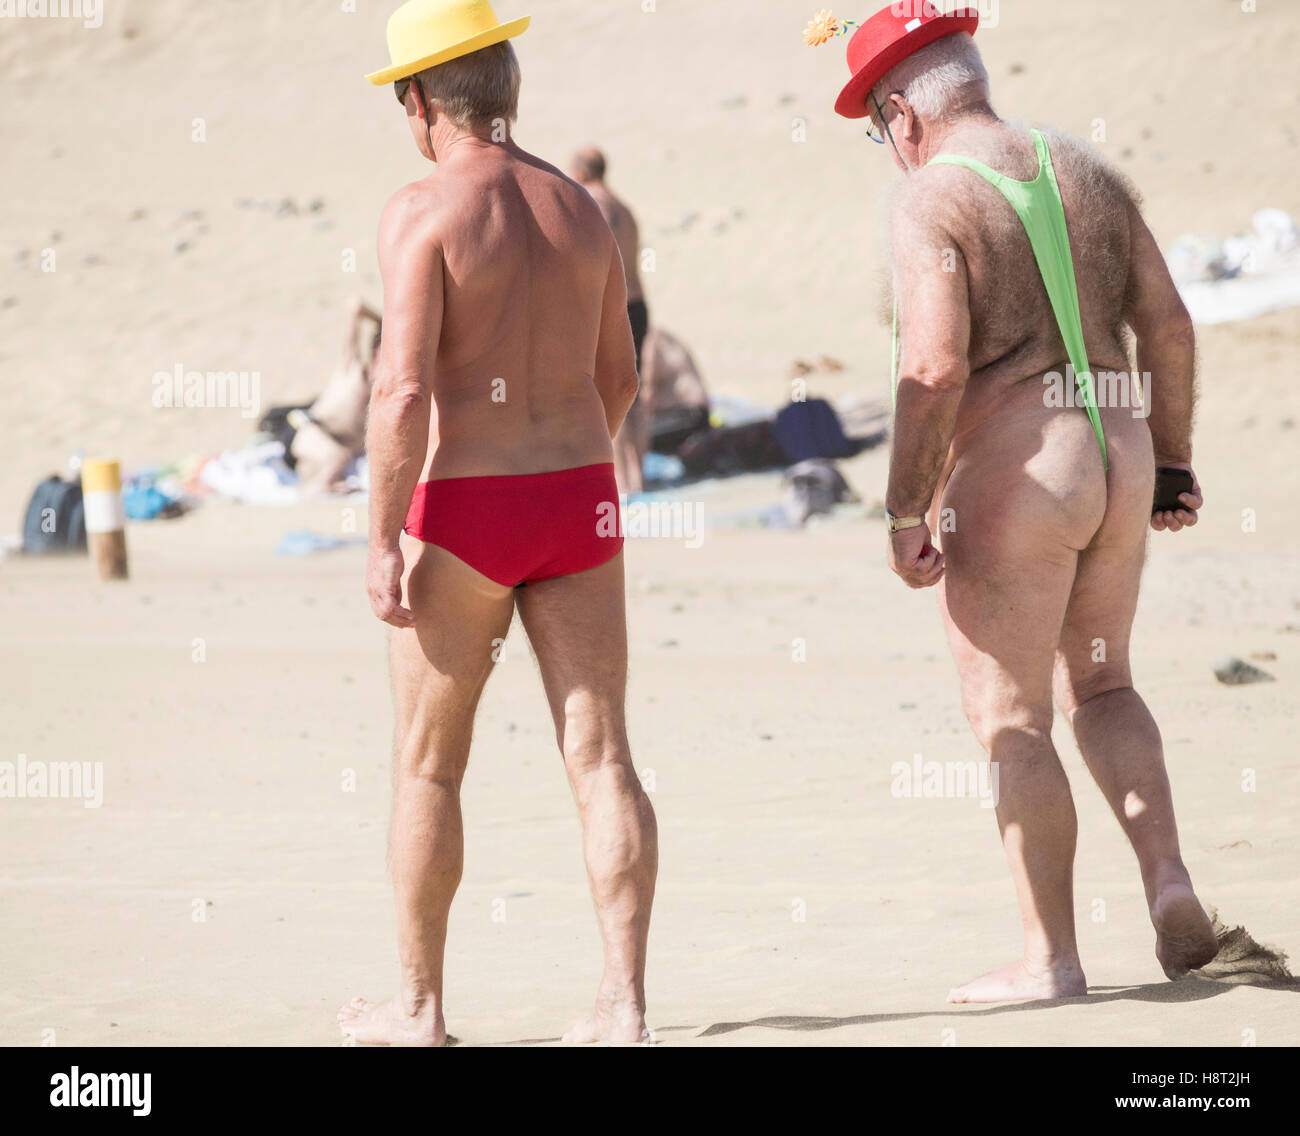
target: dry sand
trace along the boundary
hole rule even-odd
[[[1162,977],[1133,859],[1068,737],[1057,731],[1081,816],[1075,891],[1089,999],[1024,1007],[946,1007],[947,988],[1015,957],[1019,923],[991,812],[971,800],[899,800],[889,792],[894,761],[975,761],[932,593],[910,593],[884,569],[881,523],[851,515],[804,532],[714,531],[697,551],[666,539],[628,545],[632,741],[660,817],[662,866],[649,964],[650,1022],[665,1043],[1274,1045],[1300,1042],[1295,988]],[[293,560],[273,554],[285,529],[366,529],[345,503],[262,510],[213,503],[181,521],[130,526],[131,583],[93,584],[86,562],[0,564],[0,760],[104,762],[104,804],[0,800],[0,1044],[89,1044],[338,1044],[333,1011],[352,994],[386,995],[396,976],[384,860],[390,720],[381,626],[367,613],[359,548]],[[166,411],[150,407],[152,373],[173,367],[259,370],[264,404],[313,393],[332,364],[344,296],[357,290],[378,301],[372,232],[385,195],[422,172],[390,93],[360,79],[381,62],[387,5],[117,2],[94,32],[57,22],[0,21],[0,85],[8,205],[1,218],[0,337],[0,411],[7,425],[0,494],[15,526],[31,483],[80,447],[144,464],[239,443],[251,426],[234,410]],[[715,389],[779,403],[791,359],[829,353],[850,364],[816,390],[880,396],[887,331],[877,323],[876,199],[888,180],[883,155],[829,111],[844,66],[839,48],[804,49],[798,34],[815,3],[589,4],[555,0],[518,44],[526,75],[519,141],[554,160],[588,139],[608,146],[614,187],[635,205],[658,268],[646,278],[652,312],[690,344]],[[1204,331],[1197,464],[1208,506],[1195,531],[1155,536],[1135,634],[1136,679],[1163,728],[1187,860],[1203,899],[1265,943],[1300,948],[1295,802],[1299,793],[1300,546],[1295,533],[1298,310]],[[1276,3],[1253,15],[1218,0],[1159,3],[1140,18],[1126,1],[1087,7],[1006,2],[981,38],[1000,110],[1086,132],[1106,118],[1109,153],[1142,187],[1153,229],[1166,245],[1184,229],[1230,233],[1266,204],[1300,215],[1294,118],[1300,15]],[[468,1045],[552,1039],[589,1004],[600,960],[573,814],[532,660],[516,628],[484,699],[466,790],[467,868],[452,916],[447,1024]],[[1274,683],[1226,688],[1210,672],[1216,656],[1270,651]],[[869,503],[883,491],[886,455],[874,451],[844,466]],[[754,482],[701,488],[706,511],[722,514],[754,491]],[[236,203],[289,198],[303,211],[291,217]],[[56,249],[57,272],[39,272],[43,248]],[[190,141],[194,118],[206,118],[207,142]],[[793,118],[806,119],[807,142],[791,142]],[[356,249],[358,272],[340,271],[344,249]]]

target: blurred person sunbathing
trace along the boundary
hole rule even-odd
[[[512,139],[521,72],[509,38],[525,30],[527,19],[501,24],[482,0],[410,0],[388,23],[391,66],[368,77],[374,84],[394,82],[416,147],[437,169],[392,195],[380,220],[378,252],[385,290],[385,333],[370,406],[371,516],[367,587],[374,614],[388,624],[396,716],[394,799],[390,844],[401,974],[397,997],[377,1005],[357,998],[338,1014],[343,1033],[361,1042],[438,1045],[445,1041],[443,969],[449,907],[462,874],[463,843],[460,795],[479,698],[517,609],[535,653],[582,824],[588,878],[604,943],[605,965],[592,1015],[566,1034],[566,1041],[639,1042],[646,1038],[644,978],[648,931],[657,867],[656,818],[631,761],[624,718],[627,653],[623,560],[611,444],[638,389],[623,270],[616,242],[590,195],[556,169],[519,148]]]
[[[708,394],[695,359],[685,345],[665,329],[659,326],[650,329],[646,336],[641,371],[641,389],[638,402],[644,404],[646,436],[643,448],[672,454],[691,435],[710,427]]]
[[[852,78],[836,103],[839,114],[868,121],[872,136],[905,174],[893,205],[890,236],[896,313],[896,421],[887,496],[890,566],[911,588],[937,586],[969,723],[998,772],[996,813],[1021,910],[1025,941],[1020,961],[951,991],[952,1002],[985,1002],[1083,995],[1088,990],[1076,943],[1072,872],[1077,826],[1069,784],[1051,740],[1054,699],[1068,717],[1081,753],[1136,852],[1161,965],[1172,978],[1210,961],[1218,944],[1182,859],[1159,729],[1133,684],[1128,651],[1149,527],[1176,532],[1195,523],[1203,499],[1191,467],[1194,372],[1193,328],[1131,187],[1079,139],[1004,122],[992,109],[985,67],[972,37],[979,18],[974,8],[945,17],[928,5],[885,8],[855,31],[847,49]],[[1157,466],[1184,471],[1188,489],[1153,510]],[[1153,376],[1143,392],[1096,376],[1128,377],[1131,332],[1138,371]],[[1068,402],[1059,397],[1062,375],[1068,377]]]
[[[381,343],[381,316],[358,298],[350,299],[347,308],[348,323],[339,364],[321,395],[304,411],[290,412],[286,420],[292,431],[287,447],[287,462],[298,474],[303,496],[316,496],[347,489],[343,478],[348,467],[365,449],[366,414],[370,396],[371,374]],[[363,325],[368,322],[374,325],[368,362],[363,356],[361,342]]]

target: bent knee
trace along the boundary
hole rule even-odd
[[[1055,698],[1063,713],[1071,717],[1082,707],[1094,699],[1113,692],[1132,689],[1132,678],[1128,665],[1117,666],[1099,666],[1088,672],[1061,677],[1055,685]]]
[[[996,749],[1004,752],[1013,741],[1016,749],[1028,753],[1042,746],[1050,747],[1053,712],[1050,702],[988,701],[964,698],[964,709],[967,720],[980,745],[991,755]]]
[[[583,714],[566,716],[557,729],[557,742],[567,769],[573,774],[614,763],[631,763],[625,729],[622,724]]]

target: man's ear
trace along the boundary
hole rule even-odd
[[[901,118],[903,129],[903,136],[907,141],[912,141],[916,123],[915,115],[911,106],[899,95],[895,94],[890,97],[896,99],[901,111]]]

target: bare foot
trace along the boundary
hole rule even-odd
[[[1218,942],[1210,920],[1188,884],[1172,883],[1161,888],[1151,906],[1151,917],[1157,933],[1156,956],[1169,979],[1181,978],[1190,970],[1204,966],[1218,954]]]
[[[431,1009],[412,1015],[408,1014],[396,998],[377,1005],[358,997],[340,1009],[337,1016],[342,1034],[358,1043],[380,1045],[437,1047],[446,1043],[445,1026],[440,1015]]]
[[[1021,1001],[1079,996],[1087,994],[1087,984],[1077,956],[1045,967],[1022,961],[1004,969],[985,975],[965,985],[950,990],[947,1001],[955,1003]]]
[[[608,995],[602,990],[598,995],[594,1014],[574,1025],[562,1038],[563,1044],[585,1044],[599,1042],[614,1044],[649,1044],[653,1039],[646,1025],[641,1003],[634,995]]]

